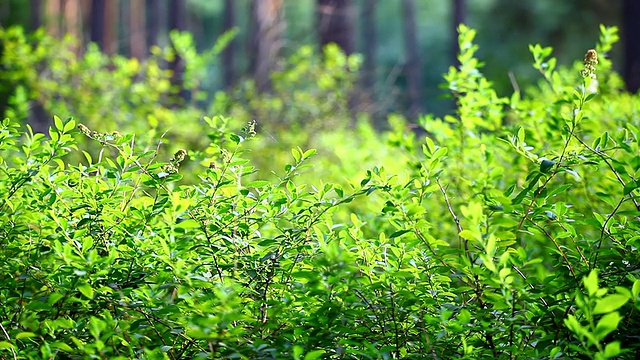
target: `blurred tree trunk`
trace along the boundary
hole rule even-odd
[[[224,86],[227,89],[231,88],[235,83],[235,70],[234,66],[235,60],[236,41],[234,38],[222,52],[222,66]],[[235,28],[235,8],[234,6],[235,0],[225,0],[223,31],[225,32]]]
[[[404,35],[406,55],[405,76],[407,81],[409,106],[407,113],[410,119],[415,119],[416,116],[423,111],[421,104],[422,94],[422,74],[420,66],[420,60],[418,52],[417,29],[415,19],[416,8],[414,0],[402,0],[402,4],[404,20]]]
[[[626,84],[627,90],[634,93],[638,91],[640,87],[640,45],[637,40],[640,39],[640,23],[638,20],[640,17],[640,2],[637,0],[623,0],[622,7],[622,31],[624,59],[624,79]]]
[[[158,44],[158,35],[160,31],[160,22],[161,14],[160,10],[161,0],[146,0],[146,8],[148,24],[147,29],[147,45],[149,46]]]
[[[458,58],[458,54],[460,50],[458,40],[458,30],[459,26],[465,22],[466,11],[465,0],[453,0],[453,26],[452,30],[453,48],[453,63],[455,67],[459,67],[460,64]]]
[[[317,0],[317,19],[320,44],[323,48],[326,44],[335,43],[341,47],[346,54],[350,54],[354,52],[353,19],[353,8],[351,0]]]
[[[119,0],[105,0],[105,5],[106,7],[104,15],[104,26],[103,51],[107,54],[112,55],[118,53],[118,28],[119,24],[118,20]]]
[[[376,113],[378,109],[375,108],[376,101],[375,90],[376,68],[377,32],[375,19],[378,0],[364,0],[362,33],[364,62],[361,84],[362,84],[362,97],[359,101],[360,110],[371,114]]]
[[[96,43],[105,54],[113,54],[117,52],[118,45],[117,41],[118,13],[118,0],[93,0],[90,15],[90,41]]]
[[[130,37],[129,42],[130,56],[139,59],[144,59],[147,53],[146,36],[146,27],[145,4],[144,0],[129,0],[129,35]]]
[[[61,33],[60,28],[60,23],[61,5],[60,0],[48,0],[46,3],[46,13],[47,33],[55,37],[59,37]]]
[[[169,10],[169,31],[186,31],[186,0],[171,0]],[[186,89],[184,89],[183,79],[185,67],[183,59],[176,53],[173,61],[169,65],[169,67],[172,71],[172,86],[177,92],[179,102],[187,98],[187,95]]]
[[[31,15],[30,22],[31,30],[35,31],[36,30],[41,26],[42,26],[42,1],[40,0],[31,0]]]
[[[284,15],[283,0],[253,0],[251,5],[252,21],[252,38],[251,45],[253,57],[251,66],[256,86],[259,91],[268,91],[271,87],[270,74],[275,70],[276,62],[282,46],[282,37],[286,25],[284,21]]]
[[[61,4],[62,6],[64,16],[63,17],[63,33],[72,35],[78,41],[77,46],[73,49],[76,54],[80,54],[82,47],[81,45],[82,41],[82,35],[80,3],[79,0],[63,0]]]
[[[104,16],[106,9],[106,0],[93,0],[90,13],[90,41],[96,43],[102,49],[104,49],[105,16]]]

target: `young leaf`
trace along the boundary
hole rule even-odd
[[[620,294],[613,294],[597,300],[596,305],[594,309],[594,314],[602,314],[611,312],[617,310],[629,301],[628,297]]]
[[[78,285],[78,290],[86,297],[90,299],[92,299],[94,294],[94,292],[92,288],[89,284],[85,283]]]
[[[619,323],[623,319],[617,312],[612,312],[603,316],[598,322],[595,329],[593,334],[597,340],[603,340],[606,336],[617,328]]]
[[[592,270],[589,275],[583,278],[583,282],[589,296],[593,296],[598,290],[598,278],[596,270]]]

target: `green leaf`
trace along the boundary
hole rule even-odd
[[[272,183],[270,181],[262,180],[255,180],[257,181],[253,181],[245,185],[245,187],[260,188],[264,187]]]
[[[577,320],[574,315],[568,315],[568,316],[564,321],[565,326],[571,330],[572,332],[580,337],[582,337],[585,331],[585,330],[580,324]]]
[[[518,130],[517,135],[517,139],[519,143],[519,144],[523,144],[525,139],[525,132],[524,128],[520,127]]]
[[[556,162],[546,159],[543,158],[540,164],[540,171],[543,173],[548,173],[551,168],[556,165]]]
[[[493,260],[492,257],[490,257],[484,254],[479,254],[479,256],[482,261],[484,266],[488,268],[487,269],[494,273],[497,272],[497,269]]]
[[[292,349],[293,358],[297,360],[301,358],[300,357],[302,354],[304,350],[302,346],[298,345],[294,345]]]
[[[243,140],[242,137],[236,134],[229,134],[229,139],[236,144],[238,144]]]
[[[317,150],[315,149],[309,149],[301,156],[305,159],[306,159],[316,154],[317,152]]]
[[[71,119],[70,119],[65,123],[63,128],[63,132],[68,132],[75,128],[76,122],[75,124],[75,120]]]
[[[496,248],[496,244],[497,240],[495,236],[493,234],[489,236],[488,239],[486,246],[486,252],[489,257],[493,257],[493,256],[495,253]]]
[[[589,275],[583,278],[583,282],[589,296],[593,296],[598,290],[598,279],[596,270],[595,269],[591,271]]]
[[[54,292],[50,294],[47,300],[48,305],[52,305],[64,297],[64,295],[60,293],[56,292]]]
[[[464,230],[459,233],[459,235],[460,237],[467,240],[473,240],[480,241],[480,235],[470,230]]]
[[[448,153],[448,149],[445,147],[441,147],[435,151],[432,157],[433,161],[434,160],[444,157]]]
[[[599,94],[597,93],[590,93],[585,99],[585,103],[591,100]]]
[[[436,148],[435,144],[431,138],[425,136],[426,148],[423,149],[424,154],[427,155],[432,155],[435,151]]]
[[[615,341],[606,345],[604,350],[604,354],[605,358],[612,358],[617,356],[621,354],[621,348],[620,343],[619,341]]]
[[[63,131],[64,127],[63,121],[57,116],[54,116],[54,124],[55,128],[61,131]]]
[[[298,149],[294,148],[291,149],[292,155],[296,163],[300,162],[301,160],[302,155],[302,151]]]
[[[629,300],[626,296],[619,294],[613,294],[597,300],[596,305],[594,309],[594,314],[602,314],[611,312],[616,310],[623,306]]]
[[[6,341],[0,341],[0,349],[13,349],[15,346],[12,344]]]
[[[63,342],[55,342],[51,344],[52,347],[66,352],[73,352],[73,348],[72,348],[67,344]]]
[[[633,285],[632,289],[632,293],[634,300],[638,298],[638,295],[640,295],[640,280],[636,280]]]
[[[57,130],[51,127],[49,129],[49,134],[52,141],[56,141],[59,140],[60,136]]]
[[[629,194],[633,191],[640,187],[640,182],[638,181],[629,181],[624,187],[623,193],[625,196]]]
[[[412,231],[411,229],[405,229],[397,231],[392,234],[391,234],[389,238],[392,239],[397,237],[402,236],[402,235]]]
[[[315,360],[321,358],[324,353],[324,350],[315,350],[310,352],[305,355],[304,360]]]
[[[598,341],[604,339],[606,336],[617,328],[619,323],[622,319],[618,312],[612,312],[603,316],[598,322],[595,329],[593,334]]]
[[[91,286],[87,283],[83,283],[78,286],[78,290],[86,297],[90,299],[92,299],[94,294],[94,292]]]
[[[23,332],[19,333],[14,337],[18,340],[23,339],[27,339],[32,338],[37,336],[35,333],[31,332]]]

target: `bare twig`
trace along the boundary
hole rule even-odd
[[[1,322],[0,324],[0,328],[7,339],[7,340],[11,341],[11,339],[9,335],[3,326]],[[10,349],[13,355],[14,359],[18,360],[17,359],[17,355],[13,347],[10,347]]]

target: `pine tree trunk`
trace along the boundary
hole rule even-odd
[[[284,17],[283,0],[252,0],[252,10],[251,8],[253,25],[251,48],[253,53],[252,64],[253,75],[258,91],[268,91],[271,87],[270,75],[274,70],[276,66],[276,62],[282,46],[282,37],[285,27]]]
[[[145,0],[129,0],[129,44],[130,56],[139,59],[145,59],[147,52],[146,37]]]

